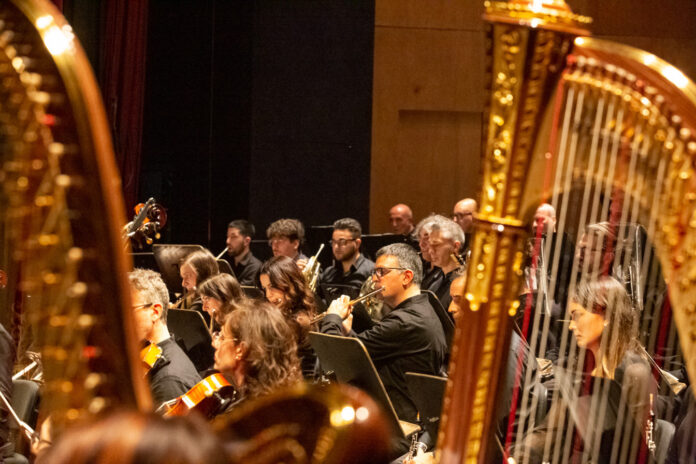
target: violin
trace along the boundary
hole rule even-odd
[[[141,361],[143,362],[147,373],[152,369],[159,359],[163,357],[163,351],[158,345],[154,343],[150,343],[150,344],[141,349],[140,356]]]
[[[197,411],[205,417],[209,419],[213,417],[223,410],[226,406],[237,399],[237,393],[233,385],[220,373],[216,373],[206,377],[189,390],[188,392],[178,398],[168,405],[164,416],[166,417],[187,415],[191,411]]]

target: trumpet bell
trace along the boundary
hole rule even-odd
[[[384,305],[382,300],[376,295],[363,300],[361,303],[372,320],[379,321],[382,319],[384,315],[383,311]],[[376,288],[371,276],[364,280],[366,281],[362,284],[358,299],[376,290]]]

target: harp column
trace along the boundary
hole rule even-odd
[[[469,266],[466,296],[468,308],[459,320],[451,355],[450,375],[445,398],[438,446],[440,463],[490,462],[489,447],[493,433],[501,367],[505,363],[510,331],[510,315],[514,315],[517,308],[518,286],[522,272],[523,247],[527,235],[524,225],[523,190],[543,111],[563,70],[575,36],[589,34],[585,28],[591,22],[589,18],[573,14],[563,1],[511,1],[507,2],[486,2],[484,18],[487,22],[489,90],[490,95],[487,107],[487,128],[484,132],[485,147],[482,156],[484,176],[481,195],[480,212],[475,218],[475,233]]]

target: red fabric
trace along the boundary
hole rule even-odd
[[[52,0],[52,1],[60,11],[63,11],[63,0]]]
[[[104,3],[105,19],[103,62],[101,80],[103,96],[108,118],[111,126],[117,163],[122,177],[124,195],[126,206],[130,210],[138,201],[138,185],[140,173],[145,80],[147,41],[148,0],[130,0],[126,1],[108,1]]]

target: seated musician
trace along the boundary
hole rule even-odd
[[[274,257],[281,256],[286,256],[295,261],[298,266],[302,270],[307,263],[308,257],[302,253],[301,248],[303,244],[305,236],[304,226],[298,219],[279,219],[268,226],[266,233]]]
[[[453,210],[452,218],[460,227],[465,235],[465,239],[462,245],[461,255],[465,255],[468,251],[471,244],[471,240],[473,232],[473,215],[477,210],[478,206],[476,200],[469,198],[465,198],[455,203]]]
[[[428,240],[429,248],[429,253],[433,264],[440,268],[444,276],[439,285],[432,289],[442,304],[444,308],[448,308],[450,301],[450,284],[460,270],[462,266],[459,255],[461,247],[465,239],[464,234],[459,226],[452,220],[445,219],[445,220],[432,225]]]
[[[185,464],[225,464],[229,462],[223,447],[210,427],[202,418],[196,415],[181,417],[164,418],[157,414],[138,412],[120,412],[69,428],[57,438],[56,444],[42,452],[35,461],[36,464],[102,464],[111,463],[134,464],[166,464],[170,463]]]
[[[0,390],[7,400],[11,402],[13,387],[12,376],[15,354],[14,344],[11,336],[6,330],[2,324],[0,324]],[[0,463],[5,458],[12,456],[14,449],[10,435],[9,418],[9,412],[2,402],[0,405]]]
[[[447,219],[443,216],[435,214],[431,214],[419,222],[415,229],[414,233],[419,241],[419,246],[423,269],[423,280],[421,283],[421,289],[434,291],[439,285],[444,276],[439,267],[435,266],[432,262],[429,246],[429,235],[432,229],[433,224],[438,223]]]
[[[233,220],[228,226],[226,243],[227,249],[227,255],[231,260],[230,264],[235,275],[240,285],[249,286],[255,286],[257,281],[259,270],[262,263],[250,252],[250,244],[255,232],[255,226],[248,221],[244,220]]]
[[[374,263],[360,253],[361,238],[361,226],[357,220],[350,218],[345,218],[334,221],[331,244],[335,260],[334,264],[326,268],[321,275],[318,288],[319,294],[326,304],[344,294],[352,299],[357,298],[364,283],[369,279],[374,268]],[[353,328],[357,333],[372,326],[369,316],[361,305],[354,310]]]
[[[185,292],[184,304],[179,309],[187,309],[196,310],[204,314],[207,322],[209,319],[208,314],[203,312],[201,299],[197,292],[197,286],[210,277],[219,273],[219,269],[216,259],[208,250],[203,251],[196,251],[188,255],[182,262],[180,266],[180,275],[182,279],[182,286]]]
[[[384,288],[381,297],[391,309],[378,324],[359,334],[352,333],[350,311],[347,297],[342,297],[331,304],[321,326],[322,333],[357,336],[365,346],[380,376],[397,414],[400,419],[413,422],[417,419],[417,409],[406,386],[405,372],[413,372],[441,375],[447,349],[444,332],[441,323],[425,295],[420,292],[422,273],[421,261],[414,249],[407,244],[393,244],[381,248],[377,253],[377,259],[373,273],[376,288]]]
[[[603,277],[596,280],[580,282],[569,302],[570,324],[569,329],[573,332],[579,348],[586,350],[585,374],[581,386],[573,384],[583,366],[572,366],[567,362],[565,368],[556,369],[555,378],[560,394],[551,407],[544,421],[525,436],[512,453],[521,462],[554,461],[548,453],[553,453],[554,446],[547,446],[547,441],[573,439],[572,452],[598,456],[597,462],[619,462],[611,459],[612,447],[619,457],[624,453],[630,456],[642,442],[650,407],[650,395],[656,392],[657,386],[644,352],[637,339],[638,329],[637,314],[625,289],[615,278]],[[562,428],[572,425],[576,427],[576,434],[568,433]],[[578,358],[568,358],[575,364]],[[580,392],[576,399],[573,392]]]
[[[233,276],[223,273],[214,276],[204,281],[198,288],[198,292],[201,298],[203,306],[203,310],[209,314],[213,321],[213,328],[215,331],[219,330],[228,314],[238,308],[240,304],[247,299],[238,281]]]
[[[228,315],[219,336],[212,343],[216,349],[215,358],[215,368],[221,371],[235,386],[239,400],[251,399],[271,393],[275,390],[295,384],[302,381],[294,330],[288,323],[281,310],[266,302],[249,300],[241,304],[239,308]]]
[[[302,373],[307,378],[313,377],[316,359],[308,338],[312,318],[317,314],[315,297],[308,286],[299,269],[292,260],[286,256],[276,256],[265,262],[260,271],[260,282],[267,300],[282,311],[296,335],[298,351],[302,366]]]
[[[185,393],[201,379],[190,359],[171,337],[166,324],[169,299],[168,291],[159,274],[150,270],[136,269],[128,274],[135,317],[136,332],[139,340],[157,345],[161,350],[161,355],[154,363],[147,373],[154,401],[157,406],[162,403],[173,399]]]
[[[408,205],[400,203],[392,207],[389,212],[389,219],[392,231],[393,234],[403,236],[404,241],[416,248],[418,247],[418,238],[414,232],[415,228],[413,220],[413,214],[411,209]]]

